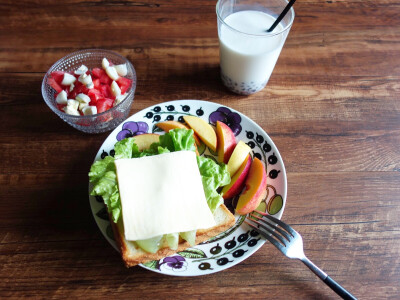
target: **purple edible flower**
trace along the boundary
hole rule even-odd
[[[147,133],[147,132],[149,128],[146,122],[136,122],[130,121],[123,124],[122,129],[117,135],[117,140],[119,141],[129,137],[131,137]]]
[[[239,114],[235,112],[233,112],[229,109],[225,107],[219,107],[216,111],[211,113],[209,117],[209,122],[215,126],[217,121],[220,121],[224,123],[230,127],[233,132],[235,136],[239,135],[242,130],[242,128],[240,124],[241,122],[241,118]]]

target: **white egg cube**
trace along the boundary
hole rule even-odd
[[[108,66],[109,68],[109,64],[110,65],[108,60],[105,58],[103,58],[102,62],[102,66],[105,71]]]
[[[72,91],[73,90],[75,86],[74,83],[71,83],[69,90],[71,93]]]
[[[79,116],[80,115],[78,111],[67,105],[68,106],[66,106],[63,108],[64,112],[68,114],[73,115]]]
[[[65,86],[69,86],[76,81],[76,80],[75,76],[72,75],[68,73],[64,73],[64,76],[62,81],[61,84]]]
[[[77,101],[73,99],[68,99],[67,102],[67,106],[71,108],[72,109],[77,110],[79,106],[79,101]]]
[[[121,90],[116,81],[113,81],[111,85],[111,90],[113,94],[113,95],[117,97],[117,96],[121,95]]]
[[[88,106],[88,103],[82,102],[80,102],[79,105],[79,110],[83,112],[83,109]]]
[[[87,86],[88,85],[92,84],[92,78],[90,74],[89,75],[85,74],[83,74],[79,76],[79,81],[85,85]]]
[[[127,75],[127,68],[126,63],[124,64],[116,65],[114,66],[119,76],[123,76],[122,77]]]
[[[76,71],[73,72],[77,75],[80,75],[85,74],[88,70],[88,69],[85,65],[81,65]]]
[[[62,91],[58,94],[56,98],[56,102],[59,104],[67,104],[67,94],[64,90]]]
[[[110,66],[106,68],[106,72],[109,77],[113,80],[117,80],[119,77],[119,76],[114,66]]]
[[[89,103],[91,101],[90,97],[85,94],[81,93],[77,95],[75,99],[76,100],[80,102],[81,103]]]
[[[113,106],[116,106],[117,105],[125,99],[127,95],[127,93],[123,94],[125,95],[120,95],[116,96],[115,100],[114,101]]]
[[[92,115],[97,114],[97,107],[95,106],[88,106],[84,107],[82,111],[84,115]]]

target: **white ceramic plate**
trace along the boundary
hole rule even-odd
[[[278,150],[271,139],[262,128],[253,121],[239,112],[215,103],[197,100],[178,100],[162,103],[149,107],[133,115],[120,125],[109,135],[100,148],[94,160],[99,160],[108,155],[113,155],[115,143],[123,138],[145,133],[163,133],[154,125],[160,121],[170,120],[183,121],[183,115],[195,115],[214,125],[217,120],[224,122],[232,129],[236,136],[237,141],[241,140],[247,143],[252,149],[252,155],[262,160],[266,167],[268,178],[267,197],[260,207],[276,217],[280,219],[286,203],[287,187],[287,180],[284,165]],[[140,265],[149,270],[167,275],[180,276],[196,276],[209,274],[221,271],[239,263],[254,253],[265,243],[265,239],[243,222],[244,217],[236,215],[236,223],[232,228],[204,243],[188,249],[172,256]],[[89,196],[90,205],[96,222],[104,236],[114,248],[118,250],[117,246],[114,240],[106,209],[101,199]],[[198,148],[201,155],[213,157],[214,153],[204,146]],[[230,203],[225,203],[228,207],[233,205]]]

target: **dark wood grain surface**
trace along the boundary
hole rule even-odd
[[[221,85],[218,70],[218,41],[214,1],[186,0],[162,1],[10,1],[0,0],[0,298],[81,298],[240,299],[336,299],[336,295],[302,264],[284,257],[271,244],[266,244],[252,256],[236,266],[212,275],[187,278],[165,276],[137,267],[126,270],[117,253],[102,236],[91,215],[87,196],[88,170],[98,149],[108,134],[87,135],[73,129],[51,112],[42,99],[40,85],[45,72],[58,59],[75,50],[95,47],[114,50],[127,57],[135,66],[138,77],[137,91],[131,114],[156,103],[178,99],[201,99],[216,102],[239,110],[254,120],[270,135],[281,152],[288,175],[288,196],[283,218],[303,235],[306,255],[359,299],[400,299],[400,2],[392,0],[360,1],[328,1],[298,0],[295,5],[295,21],[268,86],[263,91],[248,97],[233,95]]]

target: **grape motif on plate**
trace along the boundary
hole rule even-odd
[[[238,136],[242,130],[241,122],[241,118],[239,114],[235,112],[232,112],[229,108],[223,107],[219,107],[216,111],[212,112],[209,117],[209,123],[213,125],[216,125],[217,121],[223,122],[224,123],[230,127],[235,136]]]
[[[131,137],[147,133],[149,128],[148,124],[145,122],[140,122],[128,121],[123,124],[122,129],[117,135],[117,140],[119,141],[129,137]]]

